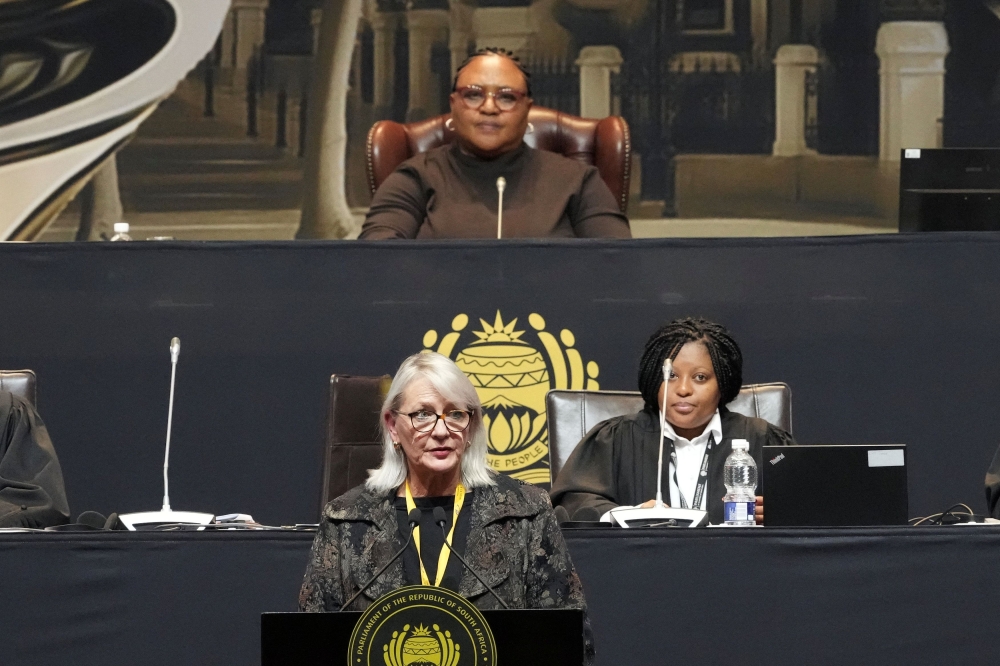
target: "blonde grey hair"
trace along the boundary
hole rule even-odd
[[[386,424],[385,413],[400,409],[405,389],[415,380],[424,379],[446,400],[473,413],[472,420],[467,431],[469,446],[461,461],[463,485],[469,488],[495,485],[494,474],[487,462],[487,438],[483,423],[481,402],[471,382],[452,360],[437,352],[422,352],[409,357],[402,363],[393,379],[381,410],[380,426],[383,442],[383,461],[378,468],[370,470],[366,485],[370,491],[381,494],[396,490],[406,480],[407,470],[406,458],[402,451],[393,446],[392,438]]]

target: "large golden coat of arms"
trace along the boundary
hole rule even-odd
[[[501,312],[497,310],[493,325],[480,318],[481,329],[466,336],[470,321],[469,315],[459,314],[452,320],[451,331],[441,336],[435,329],[424,333],[423,344],[426,351],[436,351],[453,359],[474,385],[483,405],[485,426],[489,442],[488,462],[497,471],[533,484],[550,484],[545,403],[545,395],[551,389],[598,389],[599,366],[591,360],[585,364],[570,330],[562,329],[557,336],[546,330],[546,321],[540,314],[532,313],[527,317],[531,332],[517,329],[517,317],[504,322]]]

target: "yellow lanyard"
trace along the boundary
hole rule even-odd
[[[446,538],[447,545],[452,545],[452,540],[465,497],[466,492],[464,487],[460,482],[456,489],[451,529]],[[451,549],[443,545],[440,552],[434,586],[440,586],[451,554]],[[413,534],[418,554],[422,585],[429,586],[430,582],[420,552],[420,529],[419,524],[414,530]],[[405,493],[407,512],[411,512],[416,506],[407,480],[405,484]]]

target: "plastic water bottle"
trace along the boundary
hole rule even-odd
[[[110,239],[110,241],[131,241],[133,240],[129,233],[130,227],[128,222],[118,222],[113,224],[114,234]]]
[[[750,443],[746,440],[737,439],[732,442],[732,452],[726,460],[724,470],[724,482],[728,492],[724,499],[725,507],[724,512],[725,524],[733,526],[753,526],[755,522],[754,514],[755,506],[755,491],[757,483],[757,467],[753,458],[748,452]]]

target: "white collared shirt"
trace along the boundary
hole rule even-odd
[[[711,490],[710,481],[706,484],[700,507],[690,506],[693,501],[701,466],[710,435],[714,435],[716,446],[722,442],[721,417],[717,409],[710,422],[702,434],[690,440],[677,435],[669,422],[664,423],[666,436],[673,441],[677,462],[676,477],[677,483],[675,483],[675,468],[673,462],[669,462],[668,469],[664,470],[669,476],[670,507],[681,508],[680,493],[682,492],[689,505],[689,508],[707,510],[707,499]]]

